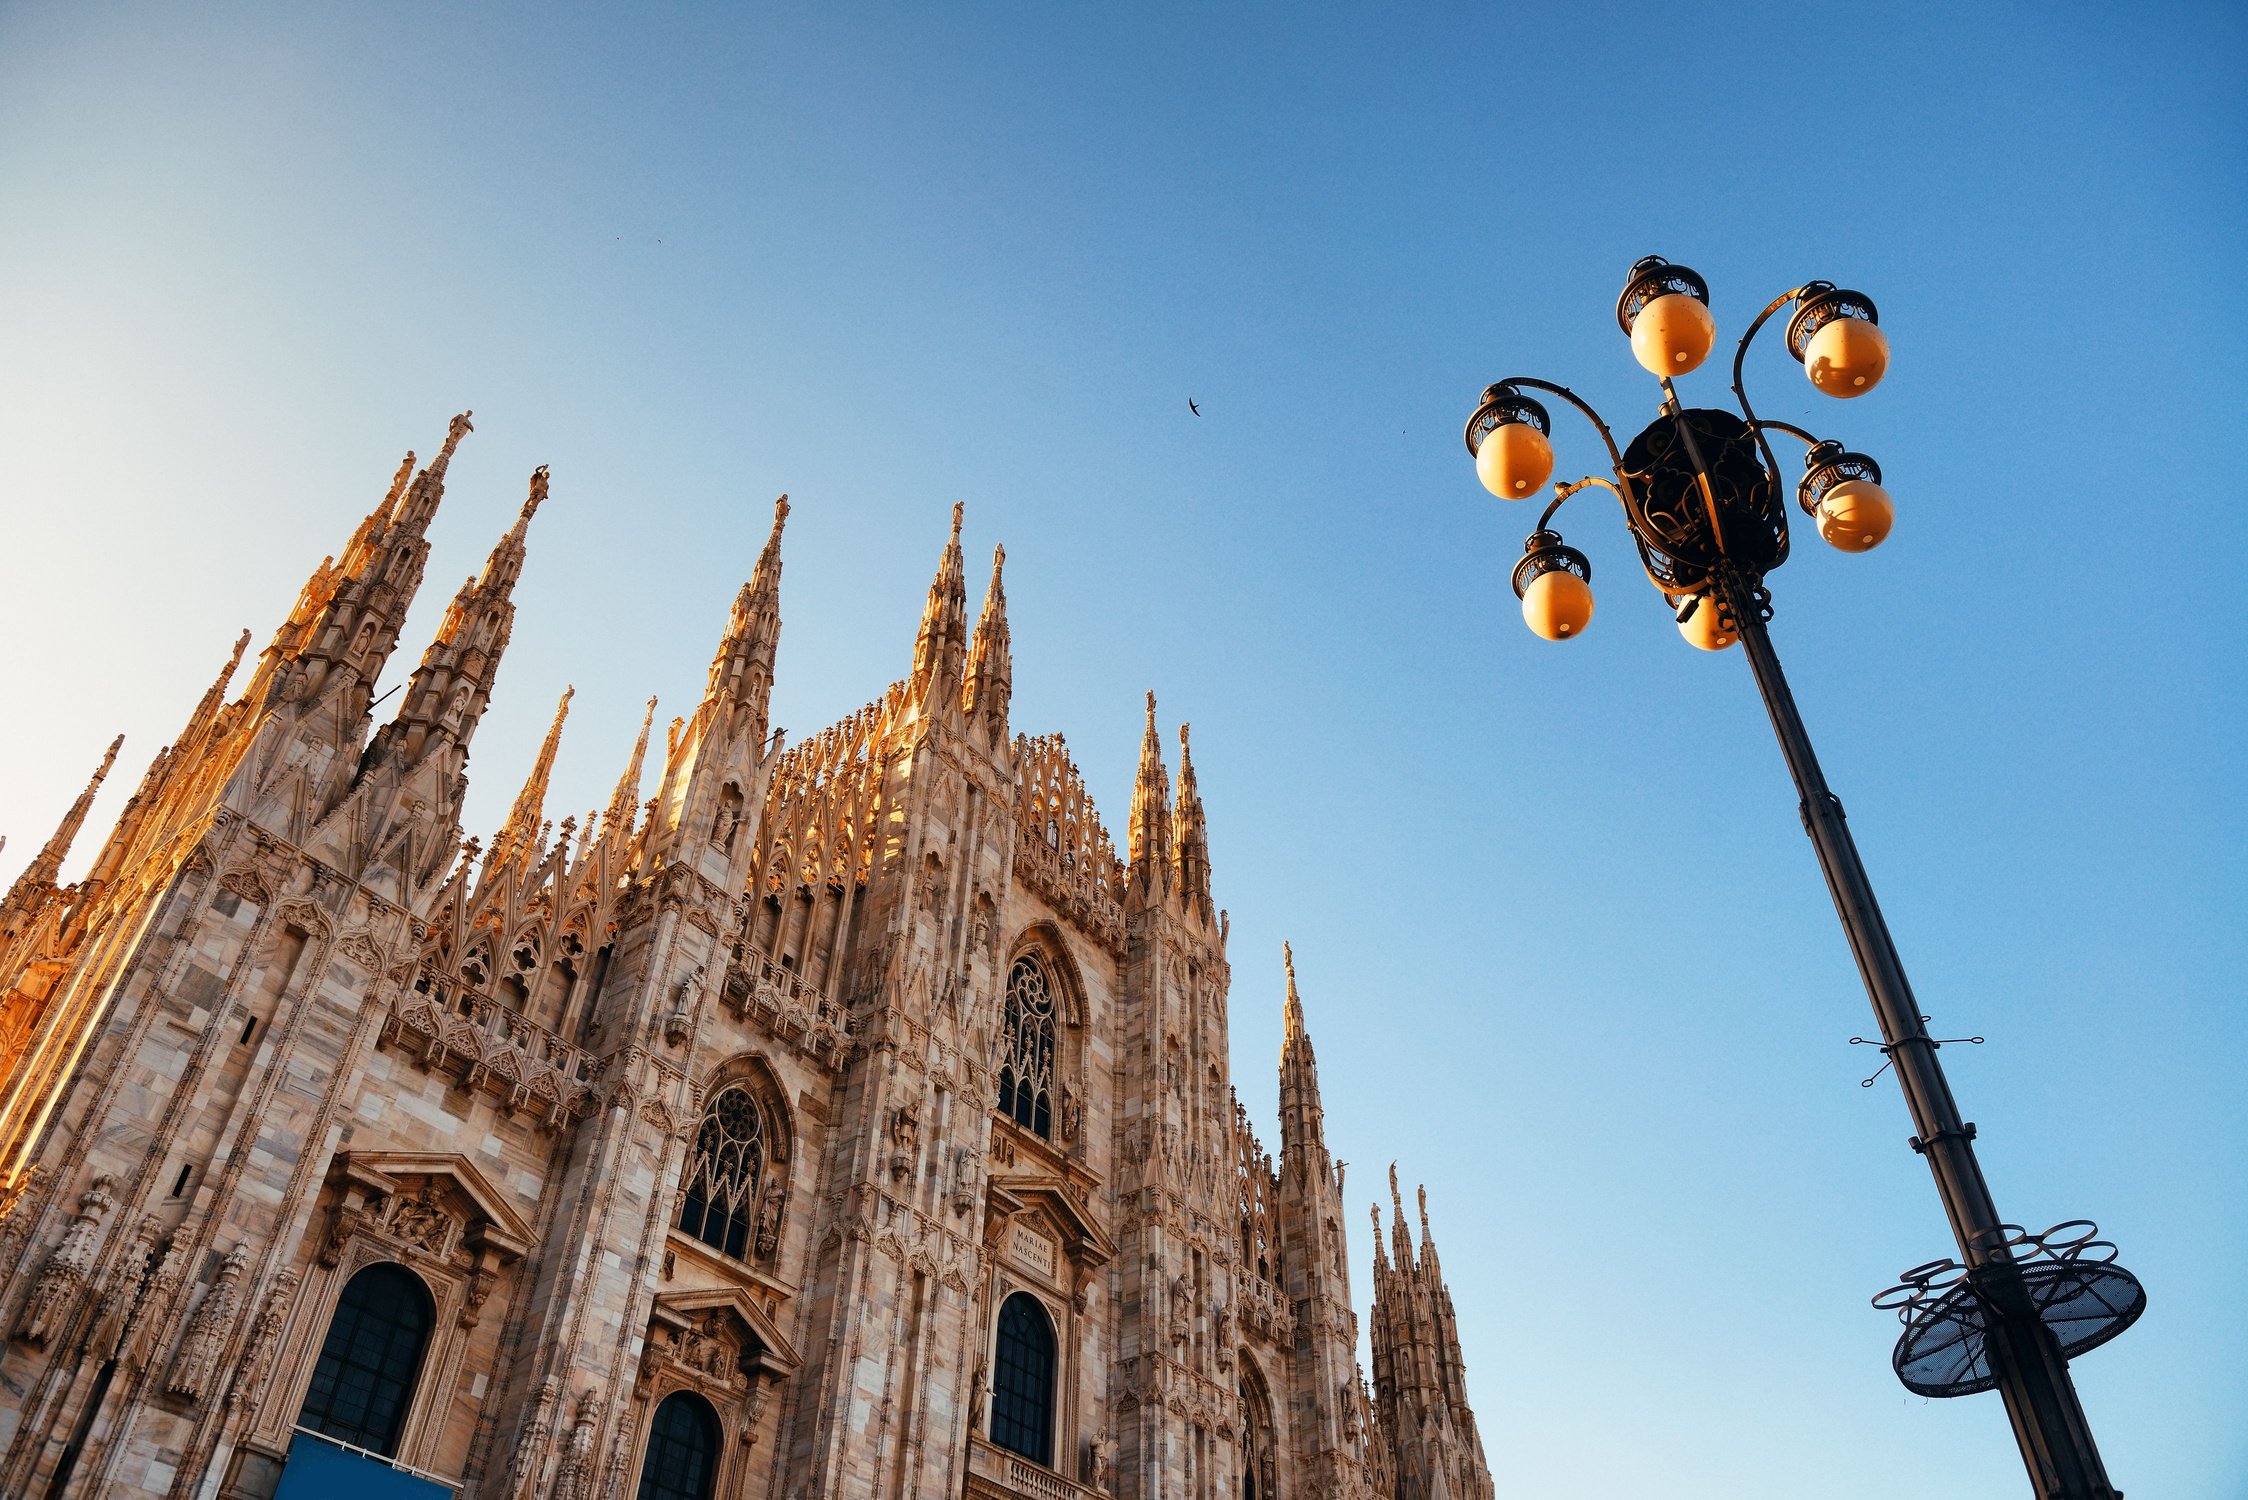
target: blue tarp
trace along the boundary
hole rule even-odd
[[[443,1485],[394,1468],[381,1461],[335,1445],[301,1431],[295,1437],[273,1500],[452,1500],[455,1491]]]

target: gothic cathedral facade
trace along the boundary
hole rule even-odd
[[[1376,1209],[1370,1383],[1358,1364],[1341,1169],[1325,1148],[1319,1080],[1291,961],[1283,974],[1280,1151],[1261,1146],[1229,1083],[1230,955],[1185,728],[1172,781],[1152,697],[1120,853],[1058,735],[1016,735],[1001,553],[971,623],[956,509],[905,677],[852,716],[791,747],[769,727],[786,503],[733,606],[698,705],[663,734],[653,799],[641,802],[647,724],[605,809],[549,822],[546,785],[569,694],[505,822],[483,847],[459,825],[470,743],[493,690],[546,471],[377,724],[375,689],[419,585],[462,416],[426,467],[411,456],[337,557],[323,561],[231,700],[247,639],[149,770],[82,880],[59,883],[93,785],[0,903],[0,1495],[218,1500],[384,1493],[519,1500],[895,1500],[926,1496],[1231,1500],[1487,1500],[1494,1493],[1466,1396],[1454,1318],[1423,1208],[1417,1251],[1393,1180],[1390,1248]]]

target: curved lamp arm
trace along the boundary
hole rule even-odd
[[[1780,431],[1801,441],[1808,447],[1817,447],[1823,440],[1806,430],[1796,425],[1780,421],[1767,419],[1759,419],[1751,423],[1752,428],[1760,433],[1765,430]]]
[[[1555,485],[1555,497],[1541,515],[1536,529],[1541,531],[1549,529],[1551,520],[1562,504],[1582,490],[1594,486],[1607,489],[1621,500],[1623,494],[1616,484],[1596,476],[1588,476],[1573,482]]]
[[[1628,488],[1628,480],[1624,476],[1621,451],[1616,443],[1611,430],[1593,407],[1566,387],[1532,377],[1517,376],[1496,383],[1502,387],[1525,386],[1559,396],[1581,412],[1599,432],[1610,454],[1614,470]]]
[[[1617,483],[1612,486],[1597,480],[1618,495],[1626,510],[1627,530],[1640,557],[1643,569],[1652,581],[1658,581],[1658,573],[1642,533],[1643,513],[1628,472],[1623,463],[1623,456],[1610,428],[1591,405],[1565,386],[1531,377],[1513,377],[1497,383],[1502,386],[1524,386],[1558,396],[1581,412],[1599,433],[1610,455]],[[1563,494],[1549,508],[1547,516],[1569,495]],[[1570,487],[1569,493],[1574,493],[1582,484]]]
[[[1777,483],[1781,474],[1776,459],[1763,435],[1763,429],[1767,426],[1801,435],[1800,431],[1779,423],[1763,423],[1756,417],[1745,391],[1744,378],[1745,357],[1753,340],[1764,325],[1776,312],[1813,291],[1826,289],[1830,284],[1815,281],[1792,289],[1775,299],[1754,319],[1738,343],[1732,369],[1732,389],[1745,419],[1756,434],[1768,467]]]

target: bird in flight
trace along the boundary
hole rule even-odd
[[[1197,416],[1201,414],[1198,406],[1190,396],[1187,403],[1191,413]]]

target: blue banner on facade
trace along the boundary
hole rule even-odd
[[[296,1435],[273,1500],[452,1500],[455,1491],[446,1486],[394,1468],[380,1461],[301,1432]]]

